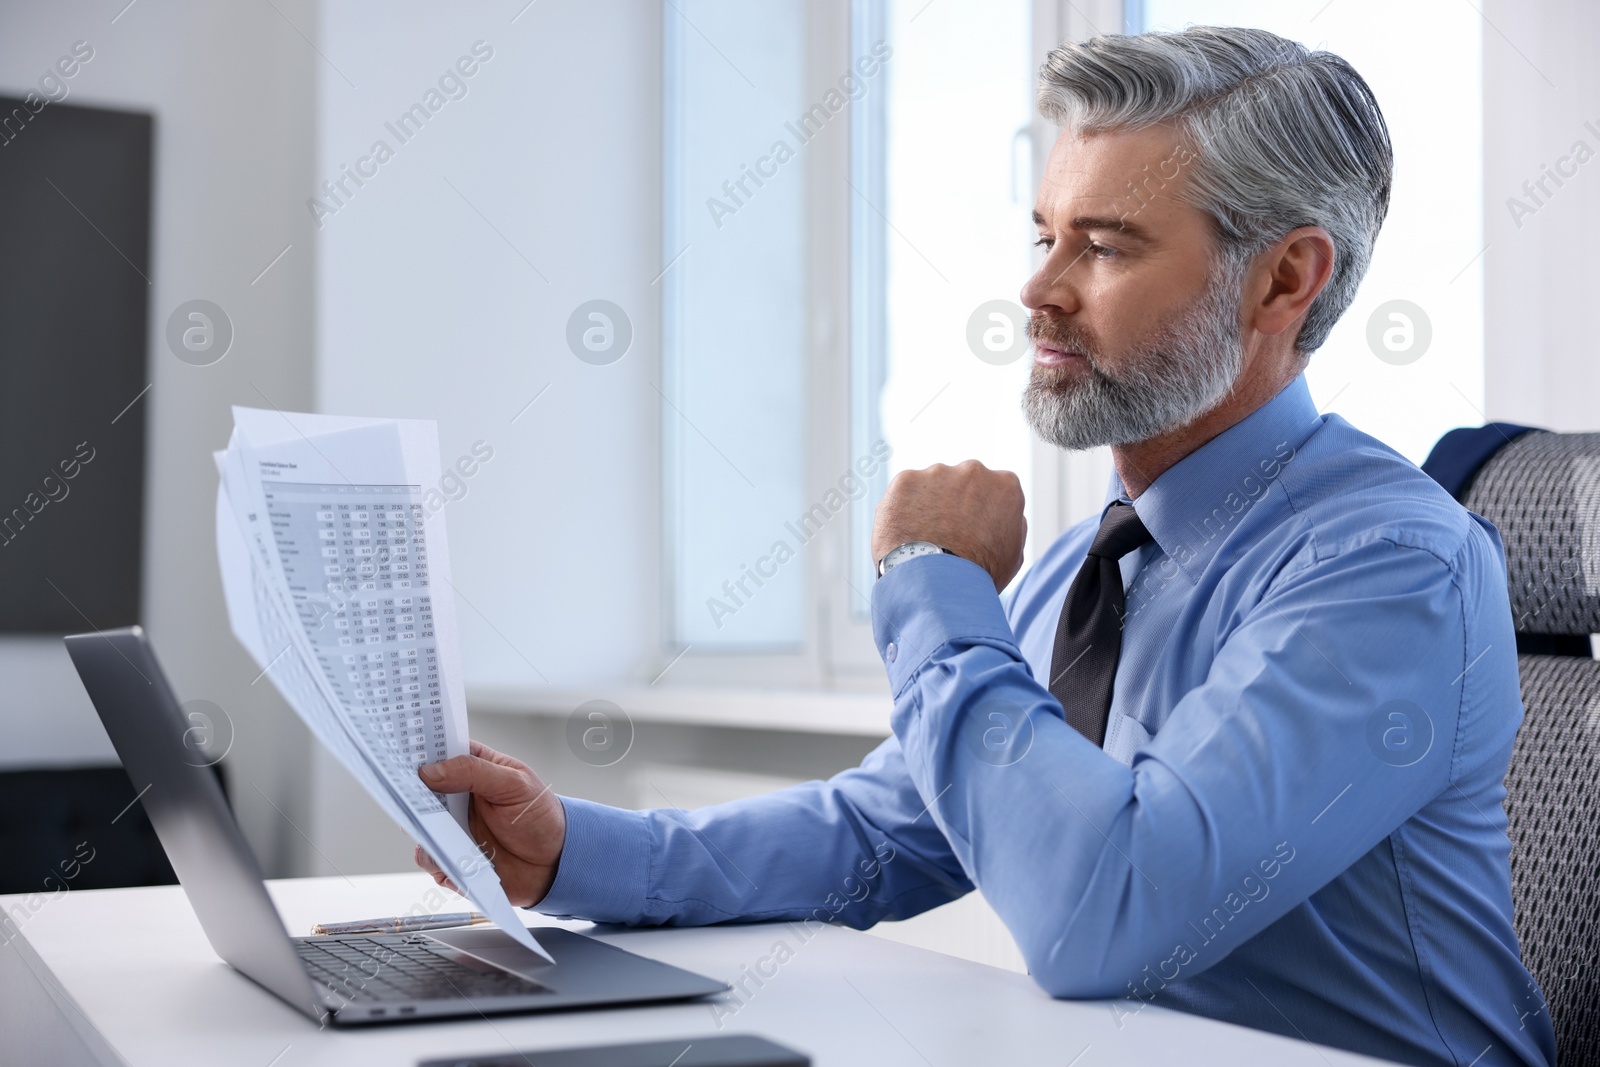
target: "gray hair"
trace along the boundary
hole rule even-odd
[[[1041,70],[1037,103],[1043,115],[1063,127],[1085,133],[1173,124],[1184,137],[1191,177],[1185,199],[1211,217],[1222,254],[1235,262],[1246,261],[1298,226],[1319,225],[1332,237],[1336,256],[1330,281],[1312,304],[1294,346],[1306,355],[1318,348],[1355,296],[1389,206],[1394,156],[1383,116],[1370,87],[1344,59],[1261,30],[1233,27],[1192,27],[1182,32],[1103,36],[1053,49]],[[1178,175],[1145,174],[1137,195],[1152,194]]]

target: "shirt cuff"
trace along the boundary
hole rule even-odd
[[[565,810],[566,836],[552,888],[533,909],[559,918],[628,923],[640,921],[647,890],[650,854],[650,836],[645,814],[565,796],[559,798]]]
[[[896,698],[933,654],[952,641],[992,645],[1022,659],[990,574],[977,564],[950,554],[919,556],[895,567],[875,583],[872,595],[873,638],[887,671],[892,693]]]

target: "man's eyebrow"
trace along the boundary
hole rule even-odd
[[[1137,241],[1153,244],[1154,238],[1145,228],[1123,216],[1076,216],[1069,222],[1069,228],[1081,231],[1116,231]],[[1033,210],[1032,219],[1035,225],[1042,228],[1047,225],[1045,218],[1038,210]]]
[[[1153,241],[1153,237],[1145,228],[1123,216],[1077,216],[1072,219],[1070,225],[1072,229],[1083,231],[1115,231],[1139,241],[1148,243]]]

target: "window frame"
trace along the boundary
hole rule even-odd
[[[818,501],[854,465],[854,430],[860,417],[852,340],[857,326],[852,314],[853,280],[852,151],[858,129],[858,108],[882,94],[868,93],[806,147],[805,171],[809,242],[807,249],[807,366],[805,500]],[[872,641],[871,620],[852,611],[852,601],[872,594],[860,586],[851,557],[860,523],[871,521],[864,504],[855,501],[808,542],[803,645],[794,651],[703,651],[674,642],[670,610],[665,610],[657,679],[664,685],[887,692],[887,683]],[[1036,440],[1032,444],[1033,471],[1029,486],[1036,542],[1041,548],[1074,521],[1099,508],[1111,468],[1108,449],[1069,455]],[[819,99],[853,61],[863,36],[870,41],[874,22],[862,13],[876,6],[875,0],[818,0],[808,4],[806,60],[808,99]],[[1030,52],[1036,68],[1058,42],[1124,26],[1124,0],[1034,0]],[[1027,130],[1031,161],[1030,188],[1037,188],[1058,129],[1035,113]],[[663,583],[674,573],[671,546],[663,541]],[[672,127],[671,101],[663,96],[664,137]],[[663,455],[663,520],[671,512]],[[672,219],[663,217],[663,234],[672,233]],[[663,405],[663,424],[673,416]]]

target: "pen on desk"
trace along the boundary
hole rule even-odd
[[[491,922],[486,915],[474,912],[408,916],[395,916],[345,922],[314,924],[311,931],[313,935],[324,936],[369,933],[400,933],[485,924]]]

